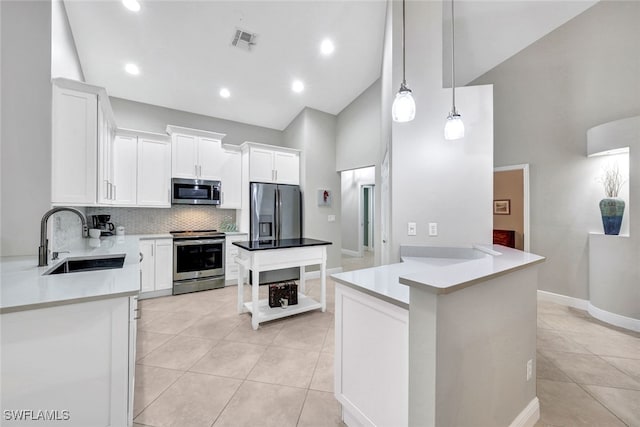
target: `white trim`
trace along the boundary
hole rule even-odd
[[[226,136],[226,134],[217,132],[191,128],[173,125],[166,125],[166,133],[172,136],[175,134],[185,134],[191,136],[197,136],[214,139],[221,140]]]
[[[510,425],[510,427],[532,427],[536,424],[540,417],[540,409],[538,397],[534,397],[531,401],[518,415],[513,421]]]
[[[362,255],[357,251],[356,251],[343,248],[342,247],[341,252],[344,256],[345,255],[356,257],[362,257]]]
[[[589,301],[587,310],[589,314],[593,317],[606,323],[633,331],[640,332],[640,319],[636,319],[624,316],[606,311],[592,305]]]
[[[152,291],[148,292],[143,292],[139,293],[138,298],[140,300],[165,296],[169,296],[172,295],[172,288],[168,288],[170,289],[165,289]]]
[[[588,300],[576,298],[554,293],[546,291],[537,290],[538,299],[545,301],[553,302],[559,304],[583,310],[588,310],[589,301]]]
[[[498,172],[516,170],[523,170],[523,224],[524,232],[523,230],[524,238],[523,247],[525,252],[530,252],[530,181],[529,164],[520,164],[516,165],[504,166],[494,168],[494,172]]]
[[[304,275],[305,280],[310,279],[315,279],[320,278],[320,272],[321,271],[317,270],[315,271],[305,272],[305,277]],[[340,273],[344,270],[343,269],[342,267],[335,267],[337,268],[326,269],[326,273],[328,277],[332,274]]]

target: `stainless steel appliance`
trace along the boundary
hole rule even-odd
[[[172,178],[172,204],[186,204],[197,205],[201,204],[210,205],[219,205],[221,194],[221,181],[213,181],[193,179]]]
[[[225,234],[214,230],[204,230],[200,231],[173,231],[174,258],[173,275],[173,295],[224,287],[225,279]]]
[[[105,214],[98,215],[92,215],[93,227],[95,229],[101,229],[101,236],[109,236],[113,235],[113,230],[114,232],[115,227],[113,223],[109,222],[111,215]]]
[[[296,185],[290,185],[259,183],[252,182],[250,186],[250,239],[256,241],[265,241],[298,238],[302,238],[302,200],[300,188]],[[299,279],[299,268],[284,269],[260,272],[260,284],[295,280]]]

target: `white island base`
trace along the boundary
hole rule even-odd
[[[240,246],[239,254],[235,261],[239,264],[238,289],[238,313],[248,312],[252,313],[252,326],[254,330],[258,329],[260,323],[285,317],[317,309],[326,310],[326,245],[295,247],[278,249],[256,250],[247,250]],[[260,272],[287,268],[300,267],[300,280],[298,296],[298,304],[282,308],[278,307],[274,308],[269,307],[268,299],[259,299],[259,276]],[[309,265],[320,265],[321,296],[319,302],[306,295],[305,282],[305,268]],[[248,270],[252,271],[253,275],[252,286],[252,300],[244,303],[244,285]]]

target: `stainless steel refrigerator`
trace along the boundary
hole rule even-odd
[[[250,183],[250,239],[256,241],[267,241],[298,238],[302,238],[302,201],[300,188],[296,185],[273,184],[263,183]],[[260,272],[260,284],[271,283],[299,279],[299,267],[277,270]]]

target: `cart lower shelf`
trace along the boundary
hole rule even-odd
[[[259,322],[273,320],[313,310],[322,308],[321,304],[308,296],[298,293],[298,304],[289,306],[285,308],[277,307],[273,308],[269,307],[268,299],[261,299],[258,303],[258,313],[253,313],[253,306],[252,302],[248,302],[244,303],[244,307],[253,315],[257,315]]]

